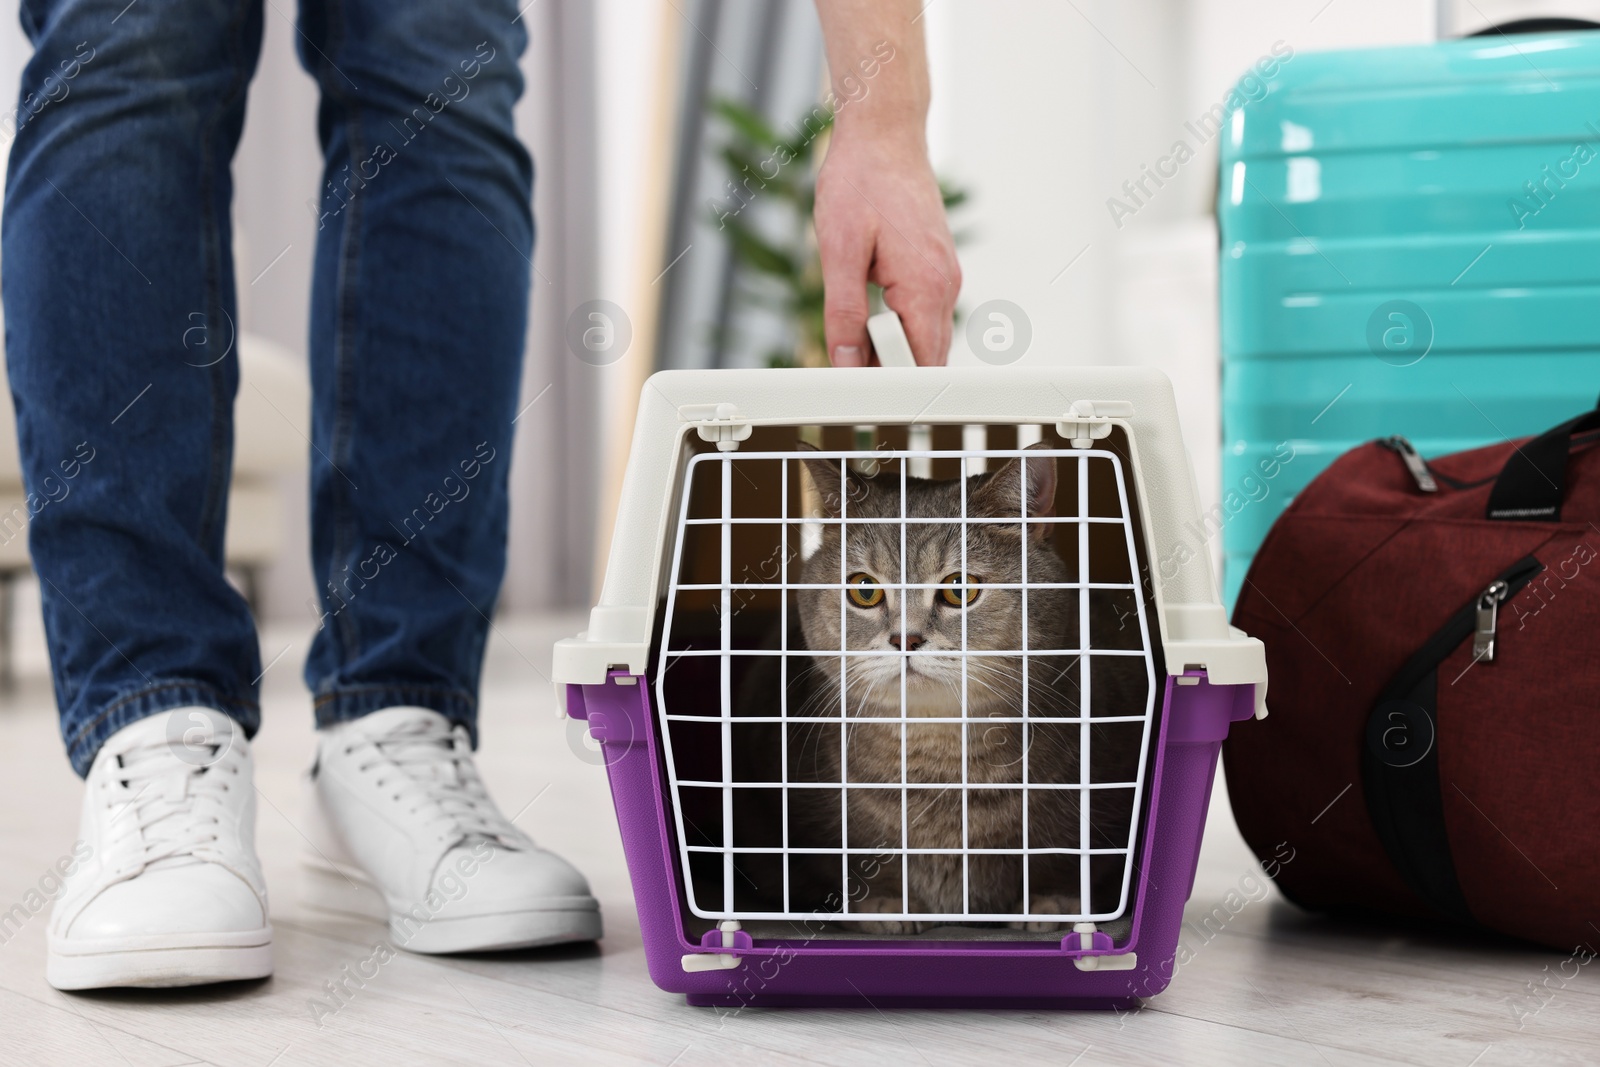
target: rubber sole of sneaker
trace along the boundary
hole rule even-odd
[[[446,954],[502,951],[599,940],[604,930],[598,902],[593,896],[547,898],[532,906],[513,911],[449,917],[430,915],[426,905],[420,903],[409,912],[391,909],[381,892],[357,868],[332,868],[318,858],[306,861],[304,903],[321,911],[387,922],[393,946],[421,954]]]
[[[271,925],[256,931],[219,934],[160,935],[76,943],[50,938],[45,975],[50,986],[65,991],[126,987],[145,988],[166,988],[265,978],[273,972]]]

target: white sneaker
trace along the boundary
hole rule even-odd
[[[599,906],[582,874],[558,856],[542,850],[503,816],[487,793],[473,761],[467,732],[432,710],[397,706],[320,730],[312,784],[322,837],[308,857],[313,903],[325,909],[386,919],[395,945],[419,953],[486,951],[595,940],[602,936]]]
[[[242,729],[223,713],[206,708],[179,708],[143,719],[118,731],[103,744],[89,772],[76,854],[82,862],[70,870],[49,921],[46,980],[56,989],[73,990],[121,986],[167,987],[266,977],[273,969],[266,889],[254,848],[255,803],[250,748]]]

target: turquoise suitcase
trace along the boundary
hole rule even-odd
[[[1346,449],[1376,437],[1405,436],[1426,457],[1541,431],[1593,405],[1600,388],[1600,31],[1528,35],[1495,34],[1426,46],[1292,55],[1267,81],[1246,77],[1222,134],[1218,199],[1223,422],[1222,505],[1206,521],[1203,536],[1223,538],[1226,601],[1230,609],[1256,547],[1293,495]]]

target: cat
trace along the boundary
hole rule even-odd
[[[962,740],[960,723],[915,723],[915,719],[961,717],[965,659],[966,757],[966,847],[972,850],[1022,848],[1022,723],[991,720],[1023,714],[1022,590],[969,587],[969,583],[1021,583],[1027,556],[1027,649],[1056,650],[1078,648],[1078,589],[1032,587],[1074,580],[1052,546],[1053,523],[1021,523],[1023,492],[1029,516],[1053,516],[1057,482],[1055,458],[1042,455],[1023,464],[1013,457],[992,472],[949,481],[906,477],[904,523],[849,523],[850,518],[902,518],[900,472],[841,474],[839,461],[805,458],[802,462],[828,518],[847,518],[846,556],[841,564],[841,524],[824,524],[820,544],[801,566],[800,584],[835,586],[796,590],[798,620],[811,663],[792,684],[792,716],[846,716],[848,767],[842,769],[837,737],[816,725],[790,745],[790,782],[902,783],[901,723],[871,723],[871,719],[900,719],[904,664],[906,836],[910,848],[962,849]],[[843,806],[837,789],[790,789],[791,820],[812,830],[813,839],[881,851],[849,856],[850,913],[963,913],[1007,913],[1040,916],[1082,913],[1078,856],[1038,853],[1031,858],[1028,908],[1022,899],[1022,857],[1018,854],[970,854],[964,882],[961,854],[912,854],[901,871],[902,795],[900,788],[853,788]],[[1026,713],[1031,717],[1077,717],[1076,655],[1029,657]],[[1080,725],[1030,724],[1027,767],[1029,783],[1078,783]],[[1076,847],[1081,833],[1077,790],[1028,789],[1029,847]],[[1093,846],[1123,845],[1131,815],[1131,790],[1100,791],[1091,804]],[[1092,765],[1131,775],[1137,763],[1137,735],[1095,730]],[[1116,714],[1142,714],[1144,704],[1124,673],[1101,676],[1097,667],[1094,703],[1121,704]],[[873,933],[918,933],[937,922],[863,919],[854,928]],[[1121,864],[1092,878],[1096,911],[1118,896]],[[969,518],[1017,518],[1016,523],[967,523],[964,573],[960,523],[916,522],[961,516],[963,491]],[[906,554],[905,583],[941,586],[907,591],[903,624],[900,590],[902,529]],[[848,657],[842,698],[840,648],[900,654]],[[1009,925],[1030,930],[1055,930],[1057,922],[1041,918]],[[981,651],[1015,650],[1017,654],[962,656],[964,616],[966,649]],[[933,782],[954,788],[916,788]]]

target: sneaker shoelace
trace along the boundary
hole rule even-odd
[[[393,800],[407,805],[407,814],[427,817],[454,846],[484,841],[515,849],[531,847],[531,841],[505,818],[489,796],[476,767],[462,729],[437,719],[420,718],[400,724],[383,736],[368,740],[375,754],[356,767],[361,772],[377,772],[376,786],[390,790]]]
[[[216,753],[213,763],[193,765],[177,758],[165,740],[131,748],[119,755],[113,774],[132,796],[108,801],[112,828],[121,840],[137,837],[137,845],[122,856],[121,873],[129,873],[171,860],[220,860],[222,795],[237,786],[238,762]]]

